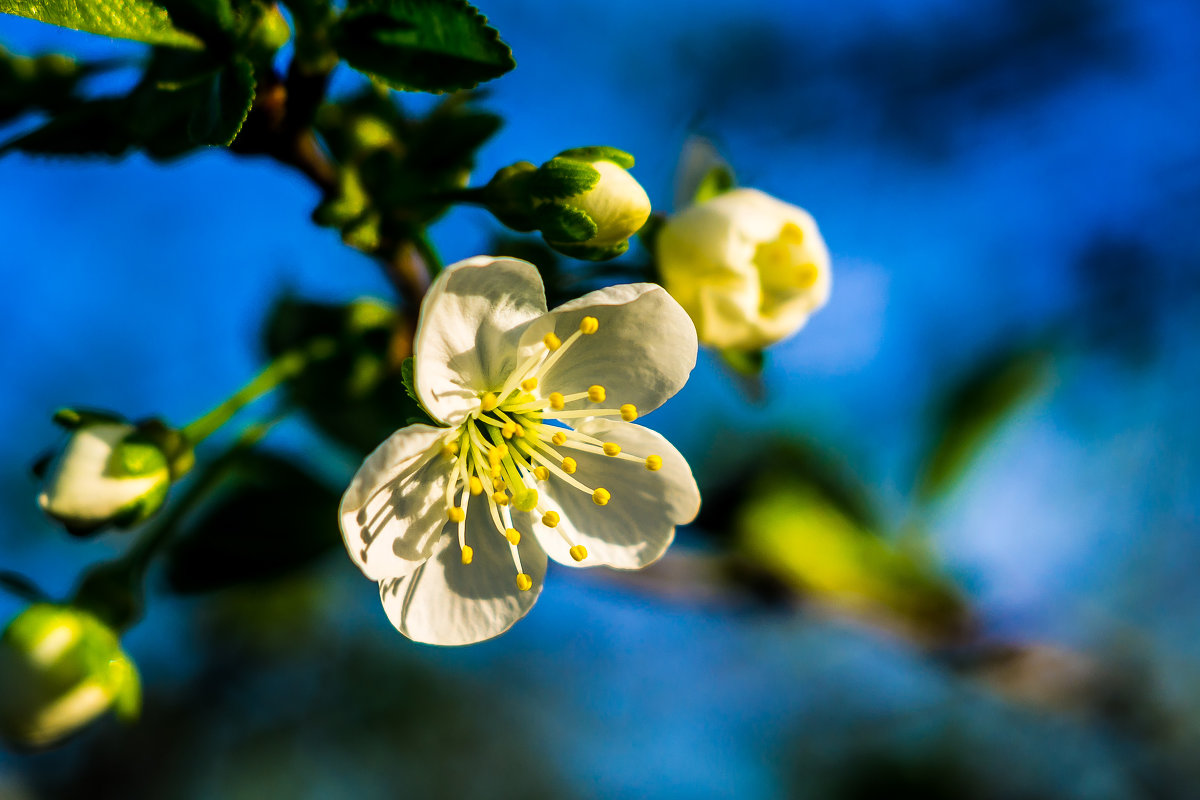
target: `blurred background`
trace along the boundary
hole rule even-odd
[[[439,649],[410,643],[388,625],[374,588],[344,556],[332,509],[362,453],[319,434],[303,416],[284,422],[268,439],[299,471],[253,496],[254,528],[296,538],[296,564],[237,572],[250,532],[212,514],[228,534],[217,546],[180,547],[153,573],[147,617],[125,640],[146,681],[143,720],[128,728],[107,720],[56,749],[33,755],[0,751],[0,797],[391,797],[1200,798],[1200,416],[1200,137],[1200,7],[1189,0],[776,3],[487,1],[479,4],[513,49],[519,68],[485,88],[480,104],[506,121],[478,158],[477,182],[515,160],[543,161],[566,147],[605,142],[630,151],[657,210],[671,211],[676,163],[689,135],[708,136],[736,170],[740,181],[810,210],[834,254],[833,300],[794,338],[770,349],[760,382],[738,376],[706,350],[684,392],[645,421],[678,445],[695,469],[706,506],[662,562],[638,574],[552,569],[539,605],[505,636],[472,647]],[[59,440],[49,414],[70,403],[187,422],[249,378],[266,358],[265,319],[283,296],[331,304],[391,293],[376,265],[309,221],[317,190],[276,164],[214,149],[163,166],[136,155],[114,162],[0,158],[1,297],[0,569],[23,571],[55,596],[67,593],[85,567],[123,551],[129,538],[72,539],[39,516],[30,464]],[[142,46],[0,16],[0,44],[20,54],[58,51],[89,58],[138,57]],[[502,229],[484,210],[457,209],[431,230],[446,261],[497,250]],[[118,70],[89,86],[100,93],[130,79]],[[352,91],[361,80],[350,71],[336,75],[335,90]],[[0,593],[0,618],[9,619],[23,604]],[[402,97],[414,112],[432,107],[429,96]]]

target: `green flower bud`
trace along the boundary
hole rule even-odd
[[[121,649],[116,633],[92,614],[70,607],[36,603],[17,616],[0,637],[0,736],[16,746],[39,748],[56,743],[111,709],[121,718],[135,718],[140,708],[140,681],[134,663]]]
[[[540,230],[547,244],[560,252],[580,259],[603,260],[617,256],[628,250],[628,239],[646,223],[651,211],[651,204],[645,191],[627,170],[633,166],[634,160],[628,153],[608,147],[589,147],[565,151],[536,169],[525,161],[500,170],[487,187],[487,205],[499,220],[509,227],[519,231]]]
[[[79,420],[62,450],[50,463],[38,501],[44,512],[67,527],[72,533],[87,533],[111,524],[124,527],[145,519],[161,505],[171,484],[171,462],[158,440],[133,425],[114,419],[74,415]]]

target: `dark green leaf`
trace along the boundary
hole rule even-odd
[[[197,49],[204,46],[199,39],[173,25],[167,11],[161,6],[146,0],[0,0],[0,12],[25,17],[68,28],[119,38],[130,39],[156,45]]]
[[[229,469],[213,500],[187,521],[183,531],[167,553],[167,580],[174,592],[199,593],[278,577],[303,568],[340,543],[336,528],[338,493],[294,464],[293,458],[252,450],[241,453]]]
[[[533,196],[540,199],[563,199],[584,193],[594,187],[600,181],[600,172],[589,163],[568,158],[557,157],[542,165],[534,174],[530,183],[530,190]]]
[[[721,165],[712,168],[702,177],[691,200],[695,204],[699,204],[731,190],[736,186],[734,175],[726,165]]]
[[[252,106],[255,95],[254,69],[248,60],[239,57],[209,81],[203,89],[205,96],[193,107],[188,126],[188,133],[191,141],[198,144],[216,146],[228,146],[236,138]]]
[[[377,301],[360,300],[345,306],[305,302],[288,296],[278,301],[268,317],[265,333],[267,352],[273,356],[304,345],[316,337],[330,337],[337,341],[337,354],[312,364],[304,372],[285,384],[287,395],[325,434],[364,455],[412,418],[428,419],[420,406],[407,393],[401,375],[401,361],[390,354],[395,328],[403,322],[393,309]]]
[[[555,250],[576,259],[591,261],[603,261],[615,258],[628,250],[629,244],[628,240],[624,240],[613,245],[600,247],[591,245],[552,241],[547,238],[547,242]]]
[[[0,571],[0,588],[19,598],[33,602],[43,602],[49,599],[48,595],[35,584],[32,580],[21,574],[10,571]]]
[[[1050,362],[1050,353],[1043,348],[1026,346],[997,353],[983,360],[949,388],[937,404],[930,441],[918,477],[917,486],[918,496],[927,500],[949,489],[957,480],[1004,420],[1011,413],[1040,386]]]
[[[565,243],[570,244],[584,242],[596,235],[598,228],[597,224],[582,210],[556,202],[539,205],[535,210],[535,219],[547,242],[553,245]]]
[[[44,110],[54,112],[68,107],[78,101],[75,91],[79,81],[97,68],[79,64],[65,56],[53,53],[35,58],[29,58],[9,53],[4,48],[0,48],[0,125],[27,112]]]
[[[229,0],[159,0],[160,4],[165,8],[178,28],[194,34],[207,41],[222,41],[235,26],[235,15]]]
[[[515,66],[511,51],[479,11],[463,0],[350,0],[334,32],[334,41],[340,55],[351,66],[376,77],[396,89],[435,92],[439,93],[472,88],[482,82],[499,77]]]

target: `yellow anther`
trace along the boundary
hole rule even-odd
[[[586,548],[582,545],[574,545],[569,549],[570,554],[575,561],[580,562],[587,558],[588,553]]]
[[[588,399],[592,402],[603,402],[606,398],[606,393],[604,387],[599,385],[593,385],[587,390]]]
[[[510,544],[515,546],[519,544],[521,540],[521,534],[516,528],[509,528],[503,533]]]
[[[532,586],[532,578],[527,574],[521,573],[516,576],[516,585],[520,591],[528,591]]]
[[[504,506],[509,503],[509,497],[504,491],[497,491],[492,494],[492,499],[497,505]]]
[[[615,457],[621,453],[621,449],[620,445],[612,442],[606,442],[601,446],[605,455]]]
[[[516,425],[516,428],[514,434],[515,438],[524,438],[525,434],[525,428],[520,425]]]
[[[562,446],[566,444],[567,440],[566,434],[560,431],[555,433],[551,438],[551,441],[557,446]]]
[[[446,458],[451,458],[457,455],[459,451],[459,446],[457,442],[449,442],[442,447],[441,454]]]
[[[804,236],[803,230],[795,223],[789,222],[784,225],[780,232],[779,239],[786,244],[795,245],[803,244]]]
[[[542,522],[545,526],[553,528],[557,526],[560,521],[560,517],[558,513],[554,511],[547,511],[542,518]]]
[[[561,467],[563,471],[568,474],[574,474],[577,469],[577,464],[574,458],[569,457],[565,457],[562,462]]]
[[[501,478],[497,477],[493,477],[492,483],[493,491],[499,492],[504,490],[506,486],[505,482]]]
[[[499,400],[496,394],[491,392],[488,392],[481,397],[481,411],[488,412],[494,410],[499,404]]]
[[[533,511],[537,506],[539,499],[539,495],[536,489],[525,489],[514,496],[513,503],[514,507],[521,511],[528,512]]]
[[[611,494],[604,488],[598,488],[592,492],[592,499],[596,505],[603,506],[607,504],[611,498]]]
[[[663,462],[661,456],[657,455],[651,455],[646,458],[645,463],[646,469],[650,471],[658,471],[662,466]]]
[[[469,490],[471,495],[478,495],[482,493],[483,489],[482,481],[476,476],[472,475],[469,479]]]
[[[801,289],[807,289],[812,287],[816,283],[819,276],[819,271],[817,266],[812,263],[805,263],[798,268],[796,279],[797,286]]]
[[[538,385],[538,379],[535,377],[530,377],[521,382],[520,385],[523,390],[527,392],[532,392]]]
[[[552,410],[562,410],[565,404],[564,397],[560,392],[552,392],[548,398]]]
[[[559,337],[552,332],[549,332],[543,338],[543,343],[549,351],[556,351],[561,345],[562,343]]]
[[[631,422],[637,419],[638,415],[636,406],[632,404],[624,404],[619,408],[622,419],[627,422]]]
[[[595,317],[587,316],[582,319],[579,326],[579,331],[585,335],[593,334],[598,330],[599,322]]]
[[[537,480],[544,481],[549,478],[549,471],[547,467],[540,465],[535,467],[533,471],[534,475]]]
[[[449,507],[447,510],[447,514],[449,521],[457,523],[465,520],[466,513],[464,508],[460,507]]]
[[[461,547],[461,560],[462,564],[467,565],[471,563],[473,559],[473,548],[467,544]]]
[[[499,478],[502,474],[502,467],[498,464],[493,464],[489,471],[489,476],[494,479]]]
[[[515,422],[507,421],[500,430],[504,438],[510,439],[515,435],[517,427]]]
[[[527,403],[534,402],[535,399],[533,395],[527,392],[518,392],[513,398],[512,405],[522,405]]]
[[[501,463],[508,454],[508,449],[506,445],[500,444],[488,450],[488,460],[493,467]]]

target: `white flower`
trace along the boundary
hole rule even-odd
[[[51,464],[38,502],[45,513],[73,529],[89,530],[114,522],[143,517],[160,505],[170,485],[170,471],[166,457],[160,449],[152,443],[140,440],[133,425],[119,422],[97,422],[83,425],[72,432],[63,450]]]
[[[673,539],[675,526],[691,521],[699,510],[699,492],[686,461],[662,436],[631,421],[659,406],[683,386],[696,360],[696,330],[681,307],[660,287],[650,284],[622,285],[596,291],[547,313],[542,280],[533,265],[517,259],[478,257],[448,267],[432,285],[422,305],[415,342],[415,388],[425,408],[444,428],[417,424],[397,431],[366,459],[341,500],[340,524],[349,555],[367,576],[379,582],[385,613],[400,632],[417,641],[448,645],[473,643],[498,635],[527,613],[541,592],[548,556],[565,565],[641,568],[661,556]]]
[[[140,683],[135,665],[121,649],[116,634],[96,617],[75,608],[36,603],[17,616],[0,638],[0,733],[9,741],[25,747],[42,747],[65,737],[113,707],[121,717],[135,716],[140,706]]]
[[[572,243],[562,243],[597,248],[610,248],[624,242],[639,231],[647,221],[651,212],[651,203],[645,190],[625,168],[609,160],[597,160],[590,163],[599,174],[599,179],[592,188],[559,201],[584,213],[597,225],[596,233],[584,242]]]
[[[688,312],[696,325],[700,341],[717,348],[760,349],[793,334],[805,324],[811,314],[827,303],[831,286],[829,252],[810,214],[755,189],[735,189],[689,208],[667,220],[656,240],[656,254],[664,285]]]

